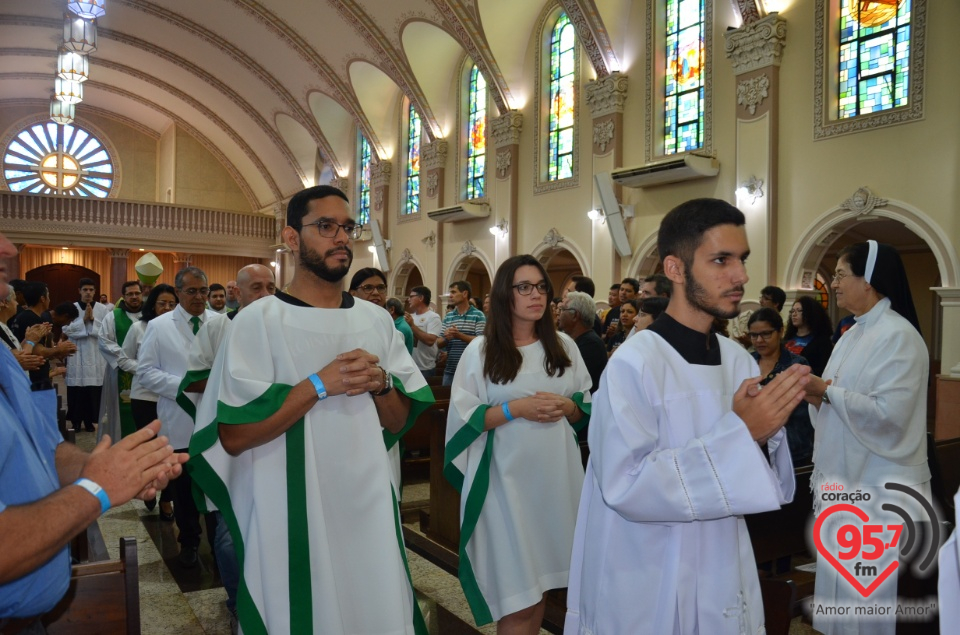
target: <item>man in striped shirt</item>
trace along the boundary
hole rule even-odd
[[[470,303],[472,288],[468,281],[461,280],[453,282],[449,289],[450,303],[453,307],[443,318],[443,336],[437,339],[438,347],[447,350],[447,358],[442,383],[443,387],[452,385],[454,375],[461,356],[467,345],[477,336],[483,334],[486,321],[484,313],[474,307]]]

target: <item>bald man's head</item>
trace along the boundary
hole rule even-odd
[[[241,308],[267,295],[273,295],[276,290],[276,285],[274,273],[269,267],[259,264],[252,264],[244,267],[238,272],[236,284]]]

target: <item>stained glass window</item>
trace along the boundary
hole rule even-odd
[[[551,34],[550,49],[550,104],[548,146],[548,180],[557,180],[569,178],[573,175],[575,87],[575,47],[576,41],[575,30],[566,14],[561,14]]]
[[[839,90],[838,115],[841,119],[908,105],[908,85],[911,25],[911,0],[896,0],[876,0],[869,2],[862,0],[840,0],[840,15]]]
[[[468,95],[468,101],[469,107],[468,118],[467,162],[466,199],[483,198],[485,185],[486,117],[487,93],[486,83],[478,68],[474,65],[470,72]]]
[[[704,65],[705,61],[704,32],[705,24],[703,0],[666,0],[666,56],[664,122],[664,155],[693,150],[702,147],[704,139]]]
[[[370,211],[371,207],[370,203],[371,191],[371,165],[372,161],[370,145],[361,133],[359,136],[358,168],[359,180],[359,201],[357,222],[365,225],[370,222]]]
[[[59,125],[51,122],[33,124],[18,134],[6,148],[3,161],[4,178],[11,191],[33,193],[106,198],[110,192],[113,184],[114,170],[111,159],[104,146],[94,135],[80,127],[72,124]]]
[[[412,104],[410,104],[408,114],[406,194],[403,214],[419,213],[420,209],[420,154],[421,132],[421,119]]]

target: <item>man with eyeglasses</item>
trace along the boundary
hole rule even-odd
[[[443,335],[437,341],[438,347],[446,349],[447,357],[442,382],[443,386],[451,386],[461,356],[467,345],[484,331],[486,320],[484,313],[471,305],[470,300],[472,289],[471,285],[466,280],[457,280],[449,288],[450,303],[454,307],[447,312],[443,319]]]
[[[357,271],[352,278],[349,288],[350,294],[354,296],[372,303],[385,309],[387,296],[387,285],[384,273],[378,269],[373,267],[367,267]]]
[[[411,289],[407,302],[410,312],[405,314],[405,320],[412,330],[415,341],[413,355],[414,361],[425,378],[433,377],[436,373],[436,360],[438,352],[437,342],[442,332],[442,321],[438,314],[430,309],[431,290],[424,286],[416,286]]]
[[[122,348],[123,343],[130,328],[140,319],[143,300],[141,283],[135,280],[125,282],[122,286],[122,300],[107,314],[102,323],[98,339],[98,345],[106,365],[101,396],[100,425],[97,432],[98,441],[105,434],[109,434],[111,439],[118,440],[136,431],[129,395],[138,362],[127,357]]]
[[[222,513],[234,536],[241,536],[244,555],[241,588],[247,593],[238,615],[242,631],[339,634],[409,632],[423,625],[405,566],[396,499],[387,452],[433,399],[387,312],[342,290],[353,259],[352,244],[362,234],[345,194],[336,188],[321,184],[293,195],[281,237],[297,263],[289,287],[243,308],[232,322],[213,366],[197,415],[191,451],[194,478]],[[370,610],[370,598],[376,598],[376,610]]]
[[[80,430],[81,424],[87,432],[94,432],[94,423],[99,423],[101,393],[105,369],[105,362],[98,348],[98,338],[102,322],[109,312],[106,306],[96,301],[96,286],[91,278],[80,278],[79,283],[80,301],[75,303],[80,315],[61,330],[77,348],[77,352],[68,361],[65,381],[67,388],[68,417],[72,422],[74,430]]]
[[[206,307],[209,290],[206,274],[199,268],[190,266],[179,271],[175,278],[175,287],[179,303],[177,308],[151,320],[142,341],[138,357],[137,373],[141,387],[158,395],[157,409],[158,417],[162,423],[161,433],[167,436],[177,452],[187,452],[194,427],[193,419],[177,402],[179,385],[188,368],[188,355],[196,334],[207,321],[219,315]],[[185,568],[195,568],[199,562],[197,553],[201,535],[199,515],[192,493],[192,477],[186,472],[172,486],[175,520],[179,530],[180,553],[178,561]],[[196,396],[188,394],[187,398],[195,409]]]
[[[600,378],[608,360],[606,348],[602,340],[592,327],[596,318],[596,306],[592,297],[585,292],[573,291],[566,291],[560,309],[559,328],[574,340],[592,379],[591,394],[597,390]],[[582,439],[586,439],[586,427],[578,435]]]

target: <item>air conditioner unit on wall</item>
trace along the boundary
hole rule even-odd
[[[715,158],[690,154],[678,158],[637,167],[616,169],[612,173],[612,177],[615,182],[621,185],[633,188],[642,188],[695,179],[716,176],[719,171],[719,163]]]
[[[438,222],[451,222],[463,220],[469,220],[488,217],[490,214],[490,207],[487,203],[481,204],[464,202],[457,205],[427,212],[429,218]]]

